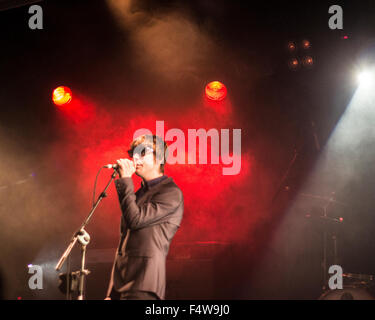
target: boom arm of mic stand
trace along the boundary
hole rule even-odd
[[[72,240],[67,248],[61,257],[55,268],[56,271],[60,271],[63,265],[70,253],[72,249],[77,241],[77,236],[75,236]]]
[[[88,223],[92,216],[94,212],[103,198],[106,197],[106,190],[107,190],[109,186],[115,178],[117,174],[117,170],[114,170],[110,180],[103,191],[99,196],[97,200],[93,206],[88,216],[85,220],[80,227],[77,232],[75,232],[70,243],[65,251],[61,257],[55,268],[56,271],[60,271],[63,265],[70,253],[77,241],[79,236],[84,228]]]
[[[297,148],[296,150],[295,148],[293,157],[289,164],[289,165],[284,175],[281,180],[279,185],[271,201],[271,204],[275,203],[274,202],[281,190],[283,185],[287,178],[291,169],[295,162],[298,155]]]

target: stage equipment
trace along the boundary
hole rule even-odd
[[[298,43],[298,47],[295,41],[289,41],[287,45],[287,50],[289,54],[288,60],[287,62],[288,66],[292,71],[296,71],[303,68],[310,69],[313,67],[315,62],[313,57],[311,55],[311,50],[310,50],[312,46],[310,40],[305,39],[299,42]]]
[[[72,99],[72,92],[68,87],[64,86],[60,86],[54,90],[52,94],[52,99],[56,106],[62,106],[70,103]]]
[[[294,59],[289,60],[288,65],[291,70],[297,70],[299,68],[300,64],[297,58],[292,58]]]
[[[99,196],[97,200],[94,204],[89,214],[82,224],[74,234],[67,248],[61,257],[55,268],[56,271],[60,271],[64,263],[70,254],[74,246],[78,241],[81,245],[81,267],[79,271],[71,273],[68,270],[66,275],[60,273],[60,280],[64,281],[64,277],[66,277],[67,296],[69,299],[71,291],[78,290],[78,296],[77,300],[84,300],[84,293],[85,277],[91,272],[85,269],[86,248],[90,241],[90,237],[84,228],[85,228],[102,199],[107,196],[106,192],[109,186],[115,178],[118,173],[115,169],[109,181],[103,191]],[[73,284],[78,281],[78,286]],[[71,279],[73,279],[73,283],[71,283]]]
[[[313,66],[314,62],[313,58],[309,56],[307,56],[303,58],[303,62],[302,62],[305,67],[308,68]]]
[[[375,290],[374,292],[375,284],[375,276],[373,275],[360,274],[348,273],[343,273],[343,280],[344,284],[343,289],[328,290],[322,294],[319,298],[319,300],[375,300]]]
[[[358,74],[358,83],[361,85],[365,86],[369,86],[373,84],[375,78],[371,71],[364,71]]]
[[[311,44],[309,40],[306,39],[302,41],[302,48],[306,50],[310,49],[311,48]]]
[[[343,219],[341,217],[337,218],[331,217],[328,216],[328,209],[335,205],[346,206],[346,204],[335,199],[335,192],[332,192],[330,197],[311,194],[303,193],[299,193],[303,197],[314,199],[320,201],[322,206],[321,207],[323,215],[319,216],[306,215],[306,218],[313,219],[318,219],[318,222],[322,225],[323,229],[323,255],[321,264],[323,273],[323,283],[322,288],[324,292],[327,288],[327,282],[328,264],[327,260],[328,240],[329,235],[332,241],[333,249],[333,264],[336,265],[338,264],[338,227],[343,223]]]
[[[225,98],[227,94],[227,90],[225,86],[225,85],[218,81],[214,81],[207,84],[205,89],[206,97],[210,100],[217,101],[221,101]]]
[[[370,293],[368,288],[364,287],[350,286],[344,286],[343,289],[329,290],[323,293],[319,298],[319,300],[375,300],[375,297]]]
[[[287,49],[291,52],[294,52],[297,48],[295,43],[291,41],[291,43],[290,41],[287,45]]]

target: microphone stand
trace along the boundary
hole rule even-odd
[[[78,241],[81,245],[81,266],[80,270],[74,273],[78,276],[79,281],[78,296],[77,300],[84,300],[84,291],[85,277],[91,272],[85,268],[85,263],[86,247],[90,241],[90,237],[84,228],[85,228],[102,199],[107,196],[106,192],[109,186],[115,178],[118,173],[115,169],[110,180],[96,201],[87,217],[75,233],[74,233],[69,245],[61,257],[55,268],[56,271],[60,271],[64,263],[69,256],[74,246]],[[68,290],[70,291],[70,283],[71,276],[67,274]]]
[[[293,157],[290,162],[286,171],[280,182],[278,187],[271,200],[271,204],[273,204],[275,201],[278,195],[281,191],[283,186],[289,175],[289,173],[294,164],[297,158],[298,154],[298,152],[296,148],[295,147]]]

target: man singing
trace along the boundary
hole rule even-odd
[[[167,156],[167,145],[160,137],[153,135],[142,135],[133,141],[128,152],[133,161],[126,159],[117,160],[119,176],[115,183],[122,212],[121,223],[121,237],[114,263],[106,299],[143,300],[157,300],[165,298],[166,275],[166,259],[171,241],[181,223],[184,205],[182,192],[171,177],[164,176],[164,168]],[[143,179],[141,188],[135,193],[132,178],[134,172]]]

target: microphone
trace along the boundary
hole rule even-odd
[[[116,170],[120,167],[119,166],[118,164],[106,164],[108,165],[104,165],[103,168],[108,168],[109,169],[114,168],[112,169]]]

